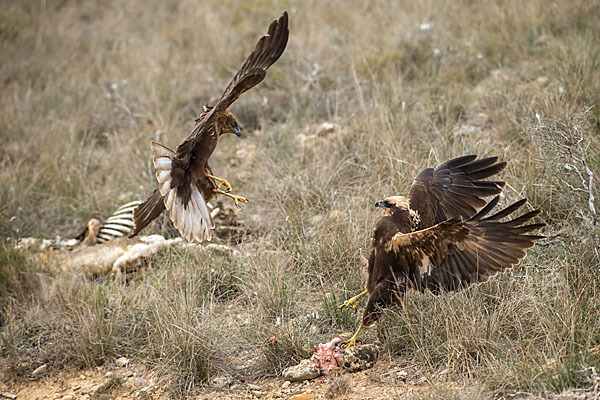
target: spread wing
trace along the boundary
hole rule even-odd
[[[398,261],[415,267],[412,278],[415,288],[422,291],[427,288],[436,293],[442,290],[457,290],[474,283],[485,282],[492,276],[517,264],[525,255],[525,249],[532,247],[535,241],[543,238],[543,236],[527,234],[545,227],[544,223],[526,225],[532,218],[539,214],[539,210],[529,212],[520,217],[504,222],[499,222],[502,218],[509,215],[525,204],[526,199],[521,200],[489,217],[484,218],[498,202],[500,197],[496,197],[474,217],[464,223],[456,219],[446,221],[429,228],[406,234],[398,233],[385,245],[386,251],[394,253]]]
[[[181,158],[193,149],[196,142],[206,129],[213,121],[215,116],[227,109],[240,95],[258,84],[265,78],[267,69],[279,59],[287,44],[289,34],[288,25],[288,15],[286,11],[278,20],[274,20],[270,25],[267,34],[260,38],[253,52],[251,53],[225,90],[221,98],[205,117],[198,122],[187,139],[176,148],[177,158]]]
[[[427,228],[447,220],[459,217],[466,219],[473,217],[487,202],[482,198],[499,194],[506,183],[499,181],[487,181],[483,180],[503,170],[507,166],[506,162],[497,162],[498,158],[493,157],[476,160],[477,155],[469,155],[456,158],[446,162],[434,169],[430,168],[421,171],[415,178],[408,195],[411,209],[417,211],[420,217],[419,229]]]

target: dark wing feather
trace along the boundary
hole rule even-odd
[[[260,38],[254,50],[248,57],[225,90],[221,98],[205,117],[198,122],[187,139],[176,148],[177,158],[182,158],[192,150],[197,140],[203,133],[205,129],[211,125],[215,116],[227,109],[241,94],[255,86],[263,80],[269,67],[279,59],[287,44],[289,34],[288,25],[288,15],[286,11],[278,20],[274,20],[270,25],[267,34]]]
[[[485,217],[498,202],[498,196],[468,221],[462,222],[458,219],[448,220],[429,228],[406,234],[398,233],[386,244],[386,251],[395,253],[396,258],[409,263],[414,266],[413,274],[419,274],[418,279],[412,279],[417,285],[416,289],[423,290],[427,288],[436,293],[442,290],[458,290],[474,283],[484,282],[492,276],[517,264],[525,255],[525,249],[532,247],[535,241],[543,238],[544,236],[528,234],[546,226],[542,223],[524,225],[541,212],[536,210],[508,221],[500,222],[500,219],[507,216],[522,206],[527,200],[519,201],[489,217]]]
[[[507,162],[497,162],[497,156],[478,160],[476,155],[469,155],[456,158],[445,162],[435,169],[429,168],[420,172],[415,179],[408,194],[411,208],[419,213],[420,219],[419,229],[423,229],[453,218],[467,219],[473,217],[481,207],[485,206],[486,202],[483,198],[499,194],[506,183],[499,181],[486,181],[482,180],[498,173],[506,167]]]
[[[158,188],[153,191],[153,193],[146,200],[133,211],[134,228],[129,235],[130,238],[136,235],[152,221],[158,217],[165,209],[163,198]]]

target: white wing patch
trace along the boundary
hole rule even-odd
[[[429,275],[431,274],[431,261],[429,256],[424,254],[425,253],[421,252],[422,257],[420,261],[419,272],[420,275],[422,276],[426,274]]]
[[[214,229],[215,225],[212,217],[208,210],[205,200],[194,183],[191,184],[191,194],[190,199],[185,205],[176,192],[177,188],[171,188],[171,168],[172,160],[175,156],[174,152],[162,145],[156,142],[151,142],[152,149],[155,154],[153,161],[156,171],[156,176],[159,186],[159,190],[164,199],[165,208],[169,211],[169,216],[174,225],[185,239],[191,242],[195,239],[200,242],[211,239],[211,234],[210,230]]]

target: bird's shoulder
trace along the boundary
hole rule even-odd
[[[394,237],[398,233],[408,233],[412,231],[411,226],[410,217],[407,211],[405,216],[404,213],[396,213],[392,215],[388,215],[381,218],[376,224],[373,232],[372,241],[373,248],[382,247]]]

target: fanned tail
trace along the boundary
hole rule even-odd
[[[175,155],[173,151],[162,145],[156,142],[151,143],[152,150],[155,154],[153,161],[156,171],[156,177],[159,185],[158,190],[163,199],[164,206],[169,212],[169,216],[174,225],[179,231],[182,237],[189,241],[195,240],[200,241],[211,239],[211,230],[215,227],[214,222],[203,197],[194,182],[190,183],[190,196],[188,201],[184,203],[183,198],[177,194],[177,187],[171,187],[172,177],[171,178],[172,165]]]

